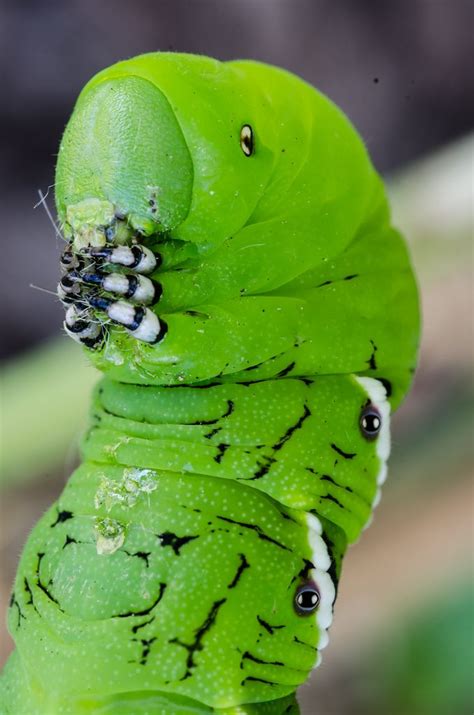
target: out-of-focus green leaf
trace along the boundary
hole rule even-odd
[[[60,471],[65,465],[83,427],[90,400],[90,391],[99,374],[87,363],[86,358],[78,345],[62,336],[47,343],[21,358],[13,361],[3,369],[0,386],[0,414],[1,418],[0,437],[0,486],[23,482],[42,474]]]
[[[413,615],[408,623],[401,623],[384,637],[384,643],[380,644],[371,663],[371,675],[373,706],[371,713],[397,715],[471,715],[474,710],[473,676],[474,670],[473,592],[471,585],[461,584],[447,580],[446,591],[427,603],[426,608]]]

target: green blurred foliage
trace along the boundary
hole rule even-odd
[[[370,713],[397,715],[472,715],[474,708],[474,695],[473,688],[474,662],[473,593],[472,584],[453,582],[447,577],[445,591],[437,594],[433,601],[427,593],[427,604],[401,622],[399,618],[369,660],[373,687],[368,705]]]

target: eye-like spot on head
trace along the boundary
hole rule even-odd
[[[243,152],[247,157],[251,156],[254,152],[254,142],[253,131],[251,126],[247,124],[242,126],[240,134],[240,145]]]
[[[319,605],[321,596],[316,585],[312,580],[299,586],[296,591],[294,599],[294,607],[298,615],[307,616],[315,612]]]
[[[372,404],[368,404],[363,409],[361,413],[359,422],[361,431],[364,437],[369,440],[374,440],[379,434],[382,424],[382,419],[379,410]]]

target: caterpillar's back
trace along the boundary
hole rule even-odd
[[[389,414],[407,391],[416,361],[419,319],[416,287],[403,240],[391,226],[383,187],[354,128],[337,108],[303,81],[281,70],[253,62],[221,63],[205,57],[164,53],[140,56],[100,72],[83,90],[64,134],[58,158],[56,192],[58,213],[68,241],[58,293],[67,307],[65,330],[85,346],[96,365],[107,374],[95,393],[90,428],[83,441],[84,463],[72,477],[59,501],[37,525],[25,549],[13,593],[10,625],[18,646],[5,677],[6,712],[17,714],[34,702],[37,712],[184,712],[227,707],[229,712],[296,712],[292,694],[318,660],[318,652],[325,644],[345,546],[357,538],[379,496],[389,450]]]

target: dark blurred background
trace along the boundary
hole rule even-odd
[[[472,181],[474,98],[472,79],[474,4],[471,0],[170,0],[89,0],[49,1],[3,0],[0,6],[0,50],[4,67],[0,113],[2,228],[2,310],[1,356],[4,360],[1,412],[2,464],[1,597],[6,602],[21,546],[31,525],[58,493],[77,460],[77,441],[95,375],[72,342],[60,337],[63,310],[54,296],[30,286],[54,292],[58,274],[57,258],[61,247],[42,205],[34,209],[40,189],[54,214],[54,163],[60,137],[81,87],[98,70],[120,59],[157,49],[204,53],[221,59],[252,58],[286,67],[321,89],[347,113],[364,138],[377,168],[388,178],[396,222],[407,235],[420,280],[425,325],[420,368],[413,393],[395,418],[392,472],[374,524],[347,559],[330,645],[320,669],[301,693],[304,715],[466,715],[474,710],[471,680],[473,646],[470,544],[472,540],[472,353],[472,255],[469,240],[472,229]],[[4,637],[0,654],[3,661],[12,643]]]

